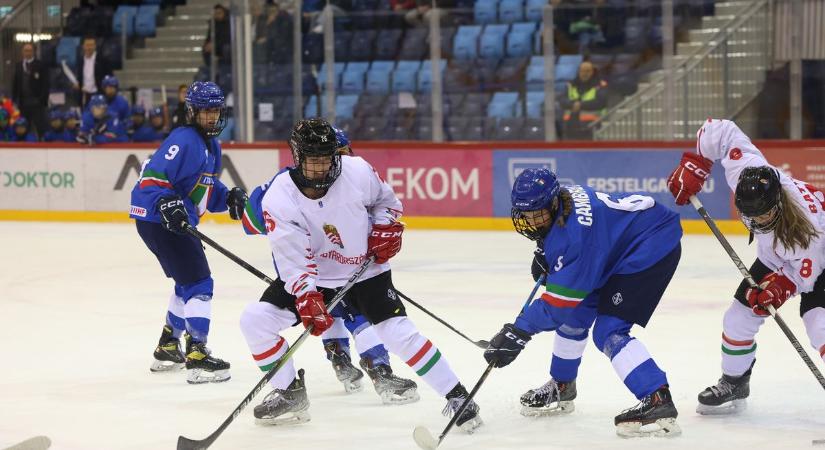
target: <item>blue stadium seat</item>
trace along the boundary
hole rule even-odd
[[[487,24],[496,22],[497,18],[498,0],[477,0],[475,3],[473,8],[474,12],[474,20],[476,24]]]
[[[528,21],[537,22],[542,22],[543,7],[547,4],[547,0],[526,0],[525,11],[525,17]]]
[[[56,58],[58,65],[64,60],[71,67],[77,66],[78,48],[80,44],[80,37],[71,37],[65,36],[61,37],[56,49]]]
[[[391,72],[395,65],[395,61],[389,61],[375,60],[370,63],[369,71],[376,71]]]
[[[334,65],[334,72],[335,76],[336,90],[339,90],[341,85],[341,76],[345,69],[346,63],[340,62],[336,62]],[[318,71],[317,76],[319,81],[319,85],[322,90],[326,90],[327,70],[325,63],[322,63]]]
[[[526,79],[527,89],[530,91],[542,91],[544,86],[544,57],[540,56],[534,56],[530,58],[530,63],[527,68],[525,79]]]
[[[545,97],[543,91],[531,91],[526,93],[525,106],[527,118],[539,118],[544,116],[544,101]]]
[[[480,39],[479,46],[479,55],[483,58],[492,58],[499,59],[504,56],[505,38],[510,25],[500,24],[496,24],[494,25],[488,25],[485,27]]]
[[[342,75],[341,86],[341,93],[359,93],[363,91],[365,86],[365,76],[369,66],[369,62],[350,62],[347,65]]]
[[[533,141],[545,141],[544,124],[544,118],[533,118],[527,117],[524,122],[524,126],[522,130],[522,135],[524,138],[524,140]]]
[[[420,61],[399,61],[392,75],[391,90],[393,92],[416,92],[416,77],[421,64]]]
[[[510,32],[507,37],[506,54],[509,57],[523,57],[528,56],[532,53],[533,39],[533,32],[516,31]]]
[[[418,92],[429,92],[431,88],[432,80],[432,71],[431,60],[424,60],[418,72],[417,80]],[[441,59],[440,64],[442,77],[447,64],[445,60]]]
[[[365,92],[373,94],[386,94],[390,92],[390,77],[391,73],[389,70],[371,69],[367,74],[366,79]]]
[[[127,36],[133,36],[135,31],[135,17],[138,11],[138,6],[133,6],[121,5],[116,9],[112,22],[112,32],[119,35],[122,33],[122,18],[125,17],[126,33]]]
[[[583,55],[561,55],[555,67],[555,76],[556,82],[573,80],[577,75],[579,66],[583,60]]]
[[[519,117],[509,118],[500,118],[497,123],[489,119],[487,121],[487,126],[485,130],[488,139],[500,141],[507,141],[526,140],[523,135],[523,131],[525,120]]]
[[[143,37],[150,36],[154,36],[156,32],[156,28],[157,16],[159,12],[159,5],[141,5],[134,20],[135,22],[135,33],[139,36]]]
[[[457,59],[474,59],[477,55],[478,40],[482,30],[482,27],[477,25],[472,25],[468,26],[460,26],[454,39],[453,50],[453,57]]]
[[[523,0],[501,0],[499,7],[499,21],[505,23],[512,23],[524,20],[524,9]]]
[[[521,108],[516,106],[519,104],[519,93],[515,92],[496,92],[493,96],[487,107],[487,116],[500,118],[511,117],[517,117],[521,116]]]
[[[355,107],[358,101],[359,95],[339,95],[336,99],[336,117],[351,118],[353,117]]]

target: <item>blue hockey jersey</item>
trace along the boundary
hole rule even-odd
[[[219,179],[221,168],[221,148],[217,139],[211,138],[208,145],[193,127],[181,127],[175,129],[161,144],[157,151],[145,162],[137,183],[132,191],[131,197],[130,218],[155,222],[161,222],[156,204],[162,196],[175,194],[183,200],[189,216],[189,224],[195,226],[199,223],[199,219],[207,210],[211,212],[220,212],[228,210],[226,204],[228,189]]]
[[[135,130],[132,136],[132,142],[158,142],[163,140],[165,136],[162,130],[158,131],[148,124],[144,124]]]
[[[531,334],[556,329],[573,309],[589,294],[603,286],[612,275],[637,273],[649,268],[673,251],[679,243],[682,233],[678,214],[659,204],[643,193],[610,195],[582,186],[566,186],[573,199],[573,208],[563,227],[554,223],[544,240],[544,250],[549,271],[546,281],[546,292],[515,320],[515,326]]]
[[[105,132],[101,133],[97,133],[94,131],[97,127],[97,122],[87,107],[87,111],[83,113],[80,128],[82,135],[87,137],[91,135],[95,144],[102,144],[114,142],[128,142],[128,137],[124,122],[117,117],[107,112],[107,115],[100,119],[100,121],[106,120]]]
[[[266,223],[261,202],[264,196],[271,185],[275,178],[283,172],[291,169],[287,167],[281,170],[269,181],[255,188],[248,196],[248,200],[245,205],[244,213],[241,221],[245,232],[249,235],[253,235],[260,234],[265,235],[267,232]]]

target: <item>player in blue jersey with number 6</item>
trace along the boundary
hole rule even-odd
[[[132,191],[130,217],[136,220],[137,231],[146,245],[159,261],[165,274],[175,282],[174,291],[170,299],[164,327],[150,369],[153,373],[181,369],[185,365],[188,372],[187,381],[192,384],[229,380],[229,363],[213,356],[206,346],[210,325],[213,281],[201,242],[185,230],[187,226],[196,227],[205,211],[216,212],[228,211],[232,219],[240,220],[247,198],[245,191],[237,187],[230,190],[219,180],[221,169],[221,148],[217,138],[226,123],[225,97],[221,89],[213,82],[194,82],[188,90],[185,99],[187,124],[174,130],[161,144],[157,151],[145,162],[139,179]],[[185,354],[180,351],[180,338],[185,330],[187,334]]]
[[[633,325],[646,326],[676,269],[681,255],[680,240],[682,233],[678,214],[642,194],[609,195],[583,186],[560,186],[555,175],[547,169],[527,169],[518,176],[512,190],[512,218],[516,231],[537,243],[546,275],[546,292],[522,313],[493,337],[484,354],[485,359],[497,367],[504,367],[514,360],[535,333],[555,330],[557,334],[550,371],[552,379],[542,387],[528,391],[520,400],[525,407],[536,408],[575,397],[575,380],[588,334],[591,328],[595,344],[609,359],[619,377],[640,402],[615,417],[616,433],[623,437],[648,436],[676,436],[681,433],[665,372],[659,368],[643,344],[629,335]]]

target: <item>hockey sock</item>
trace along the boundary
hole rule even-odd
[[[429,385],[443,397],[459,382],[457,377],[439,351],[427,338],[420,334],[413,323],[405,315],[388,319],[373,325],[373,329],[389,350],[398,356],[418,374]]]
[[[806,312],[802,318],[809,338],[812,346],[818,351],[821,357],[825,360],[825,308],[817,307]]]
[[[197,295],[185,301],[184,312],[186,319],[186,328],[188,332],[192,337],[194,342],[206,342],[209,331],[211,316],[211,296],[203,295]]]
[[[550,370],[551,377],[557,381],[568,382],[576,379],[581,359],[587,343],[588,333],[588,329],[573,328],[562,324],[556,332]]]
[[[264,372],[268,372],[280,357],[288,350],[289,346],[285,339],[279,335],[280,331],[287,329],[295,323],[296,319],[295,314],[288,310],[279,308],[269,303],[262,302],[248,304],[242,313],[240,321],[240,327],[257,366]],[[289,359],[283,367],[275,375],[270,382],[274,389],[286,389],[295,378],[295,370],[293,360]]]
[[[737,377],[743,375],[753,364],[757,346],[754,339],[759,327],[764,323],[765,318],[754,314],[752,310],[735,299],[724,315],[721,351],[722,359],[722,372],[727,375]]]
[[[352,321],[345,321],[345,324],[352,334],[354,338],[356,348],[362,358],[367,358],[371,361],[373,366],[390,364],[388,352],[372,325],[361,315],[356,315]]]
[[[184,309],[184,303],[182,298],[175,294],[170,297],[166,320],[166,324],[172,328],[172,334],[174,338],[179,339],[186,327],[184,316],[185,316]]]
[[[632,324],[619,318],[605,315],[599,317],[596,322],[593,333],[595,343],[610,360],[613,367],[617,374],[629,390],[640,400],[644,397],[656,391],[659,387],[668,384],[665,373],[658,367],[645,347],[642,343],[628,334]]]

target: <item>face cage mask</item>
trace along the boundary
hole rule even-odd
[[[518,233],[533,241],[539,242],[541,240],[546,236],[552,223],[552,218],[550,212],[547,208],[542,209],[542,218],[546,218],[546,225],[539,227],[532,225],[523,214],[523,211],[515,208],[511,208],[511,217],[514,227]]]
[[[294,172],[295,177],[300,187],[322,190],[328,189],[340,175],[341,171],[341,155],[337,153],[329,156],[331,161],[330,167],[326,176],[320,180],[309,179],[303,174],[303,169],[307,155],[298,153],[295,148],[292,148],[293,157],[296,162],[296,169]]]
[[[781,212],[782,210],[781,203],[776,203],[778,204],[768,212],[773,212],[773,217],[768,222],[761,224],[757,223],[754,218],[740,214],[740,218],[741,220],[748,230],[754,234],[766,234],[773,231],[781,218]]]
[[[187,123],[197,129],[203,135],[210,138],[218,136],[223,130],[227,124],[227,110],[225,106],[220,108],[219,117],[214,127],[206,129],[201,126],[197,120],[197,115],[203,108],[195,108],[187,104],[186,107],[187,119]]]

